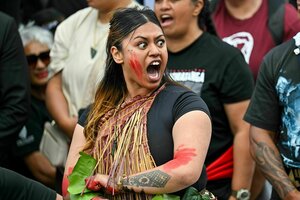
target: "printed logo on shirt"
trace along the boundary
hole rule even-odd
[[[172,69],[168,71],[172,79],[184,85],[189,88],[194,92],[197,94],[201,95],[201,92],[205,77],[205,70],[203,69],[185,70],[174,70]]]
[[[299,190],[300,188],[300,169],[299,169],[293,168],[295,169],[287,169],[287,173],[294,186]]]
[[[24,126],[20,132],[18,138],[18,140],[16,142],[17,146],[20,147],[28,144],[33,142],[34,140],[34,136],[32,135],[31,134],[28,138],[27,134],[27,130],[25,126]]]
[[[295,84],[290,80],[289,80],[284,77],[280,76],[277,81],[276,88],[279,98],[280,103],[283,107],[281,119],[282,121],[282,125],[280,135],[280,141],[278,145],[281,155],[282,155],[284,164],[289,167],[300,168],[300,108],[300,84]]]
[[[253,49],[254,44],[254,40],[252,36],[249,32],[238,32],[228,37],[224,37],[223,40],[225,42],[241,50],[242,54],[243,54],[246,61],[249,64],[250,57]]]

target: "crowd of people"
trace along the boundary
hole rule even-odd
[[[225,200],[287,200],[300,199],[300,167],[299,144],[300,124],[299,120],[300,74],[298,69],[300,65],[300,1],[264,0],[152,0],[153,7],[148,7],[150,1],[122,0],[91,0],[63,5],[61,1],[39,1],[35,4],[28,0],[20,0],[0,7],[0,196],[6,199],[44,199],[48,200],[76,199],[78,195],[93,199],[152,199],[157,195],[173,195],[183,198],[191,187],[200,195],[207,190],[212,199]],[[53,125],[67,137],[68,149],[67,162],[57,165],[42,152],[40,144],[44,135],[45,123]],[[62,153],[53,149],[54,155]]]

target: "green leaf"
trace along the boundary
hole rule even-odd
[[[80,194],[85,190],[85,179],[90,176],[91,176],[96,165],[96,160],[91,156],[83,152],[80,152],[80,156],[81,155],[76,164],[71,175],[68,176],[69,184],[68,191],[71,195]],[[88,190],[85,191],[88,192]]]
[[[192,187],[188,187],[190,188],[187,188],[185,193],[182,199],[183,200],[202,200],[201,196],[196,188]]]
[[[156,195],[156,196],[151,199],[153,200],[180,200],[180,197],[175,195],[167,194],[163,194],[161,195]]]

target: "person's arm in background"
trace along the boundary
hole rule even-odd
[[[238,49],[234,49],[234,51],[239,51],[228,65],[226,72],[224,76],[223,86],[221,90],[223,104],[233,138],[233,172],[231,185],[231,189],[236,191],[242,189],[247,189],[250,191],[255,164],[250,154],[249,137],[249,131],[250,125],[243,120],[244,115],[248,107],[253,90],[254,86],[254,82],[252,73],[251,73],[249,65],[246,63],[244,58],[241,53]],[[232,195],[228,199],[235,199]]]
[[[52,188],[56,187],[55,186],[56,176],[56,167],[53,166],[50,162],[41,152],[37,151],[35,151],[26,156],[25,156],[24,160],[29,169],[36,179],[42,183]],[[37,161],[38,159],[38,163]]]
[[[2,13],[0,13],[0,61],[0,138],[7,136],[17,135],[27,121],[30,105],[30,87],[29,80],[28,67],[20,37],[18,33],[18,30],[13,18],[8,17]]]
[[[67,134],[69,138],[72,138],[73,133],[75,126],[77,122],[77,118],[75,115],[74,117],[70,116],[69,115],[68,103],[63,93],[62,88],[62,77],[61,79],[62,74],[63,73],[59,72],[56,74],[49,80],[46,91],[46,102],[47,108],[49,112],[54,120],[62,130],[63,132]]]
[[[64,95],[63,92],[62,70],[63,70],[66,64],[65,62],[69,55],[69,48],[71,44],[72,36],[74,32],[74,21],[78,20],[73,18],[75,17],[70,17],[63,21],[57,28],[55,33],[54,44],[51,50],[50,57],[51,55],[51,62],[48,68],[51,74],[53,75],[48,82],[46,93],[46,104],[49,112],[54,120],[62,130],[64,132],[71,138],[75,127],[77,122],[77,116],[74,117],[69,115],[69,109],[67,100]]]
[[[285,171],[280,154],[274,142],[275,133],[274,132],[263,129],[253,126],[252,125],[250,129],[251,137],[250,143],[251,147],[251,152],[257,164],[261,171],[264,175],[270,182],[277,192],[282,199],[287,200],[300,199],[300,193],[295,187],[292,183]]]
[[[240,189],[247,189],[250,191],[252,181],[252,177],[254,172],[254,161],[250,155],[249,136],[249,129],[250,125],[242,119],[249,104],[249,99],[244,101],[230,104],[225,104],[224,106],[230,125],[233,135],[234,133],[233,150],[233,162],[234,162],[233,166],[232,189],[236,191]],[[231,200],[236,198],[230,197]]]

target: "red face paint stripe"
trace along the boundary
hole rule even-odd
[[[137,76],[141,81],[142,77],[142,68],[140,63],[138,62],[136,54],[134,54],[133,52],[132,57],[130,60],[130,65],[133,70],[134,70],[137,75]]]
[[[177,168],[184,165],[188,164],[192,159],[192,157],[196,156],[195,149],[193,148],[184,148],[180,149],[180,147],[179,147],[174,154],[174,159],[166,163],[163,167],[166,171],[169,171]]]

